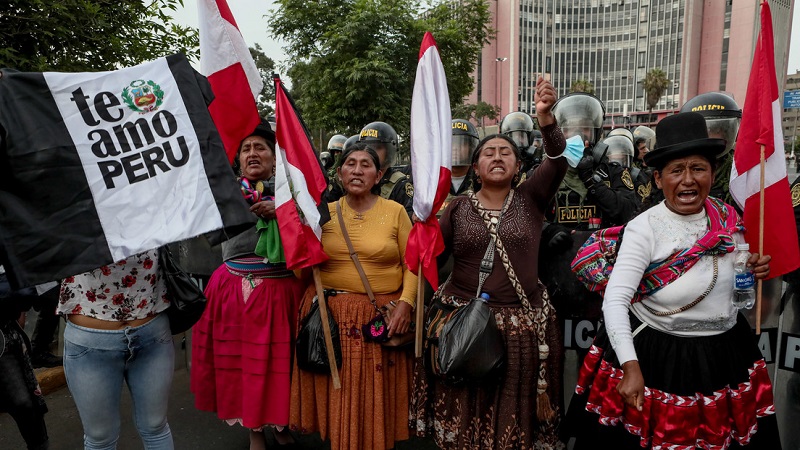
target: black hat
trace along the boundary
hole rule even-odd
[[[264,138],[270,146],[274,148],[276,139],[275,134],[270,124],[267,120],[262,118],[260,123],[256,127],[247,137],[252,136],[259,136]]]
[[[656,127],[657,147],[644,156],[644,161],[648,166],[658,168],[664,167],[671,160],[691,155],[699,155],[705,157],[711,161],[715,160],[716,155],[722,152],[725,148],[726,143],[725,139],[709,138],[706,123],[702,115],[695,112],[685,112],[669,116],[661,120]]]

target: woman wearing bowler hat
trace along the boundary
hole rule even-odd
[[[749,448],[780,449],[770,377],[750,326],[733,303],[735,245],[744,242],[742,222],[733,207],[708,195],[714,180],[715,157],[725,146],[725,140],[709,138],[703,116],[689,111],[665,118],[657,125],[658,147],[644,156],[647,166],[654,168],[653,179],[664,194],[664,200],[627,223],[614,267],[605,290],[603,305],[604,323],[583,363],[568,417],[569,428],[577,438],[574,449],[599,448],[630,449],[652,448],[707,449]],[[768,276],[770,257],[753,254],[748,261],[757,280]]]

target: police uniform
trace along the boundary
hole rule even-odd
[[[633,181],[635,197],[637,201],[641,204],[650,196],[655,185],[652,179],[652,170],[637,161],[635,161],[629,171]]]
[[[386,199],[394,201],[402,205],[406,210],[410,218],[413,213],[413,195],[414,191],[411,177],[399,170],[390,167],[386,169],[385,173],[378,184],[380,191],[380,196]]]
[[[548,222],[556,223],[573,230],[589,230],[589,219],[600,218],[600,228],[624,224],[633,217],[637,209],[638,204],[634,194],[634,182],[628,170],[617,164],[601,163],[595,171],[593,182],[590,186],[586,186],[586,195],[582,200],[580,193],[570,187],[566,182],[562,183],[545,217]],[[581,183],[576,175],[575,182]]]

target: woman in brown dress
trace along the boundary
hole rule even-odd
[[[558,414],[555,409],[560,403],[561,389],[559,376],[562,356],[555,313],[538,278],[537,258],[543,222],[543,213],[556,191],[567,169],[567,161],[563,156],[565,140],[550,110],[556,101],[555,91],[550,83],[541,78],[537,82],[537,115],[543,136],[546,158],[527,180],[515,186],[520,166],[520,153],[513,140],[504,135],[491,135],[482,140],[473,157],[473,168],[481,187],[478,192],[455,198],[447,207],[440,220],[446,248],[440,258],[454,257],[453,273],[435,298],[446,305],[461,305],[474,296],[478,285],[479,266],[491,239],[483,217],[499,220],[498,234],[509,257],[506,261],[495,251],[493,269],[481,290],[489,295],[489,304],[504,340],[506,353],[503,372],[480,381],[453,384],[418,369],[415,373],[410,425],[420,437],[431,433],[441,449],[507,449],[556,448],[559,444],[555,429]],[[520,283],[512,283],[509,274],[513,270]]]

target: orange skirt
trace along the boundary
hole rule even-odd
[[[373,449],[377,450],[393,448],[397,441],[409,439],[408,410],[410,388],[413,366],[413,347],[401,350],[387,348],[378,344],[363,342],[360,328],[377,314],[366,294],[341,293],[328,298],[328,307],[338,324],[342,350],[342,366],[339,372],[342,388],[338,390],[333,388],[332,377],[300,370],[295,360],[292,371],[290,424],[291,428],[302,433],[320,432],[322,439],[330,439],[332,450],[347,449]],[[299,321],[307,314],[316,293],[313,284],[307,290],[303,298],[299,316]],[[381,306],[399,298],[400,291],[392,294],[376,294],[377,305]]]

